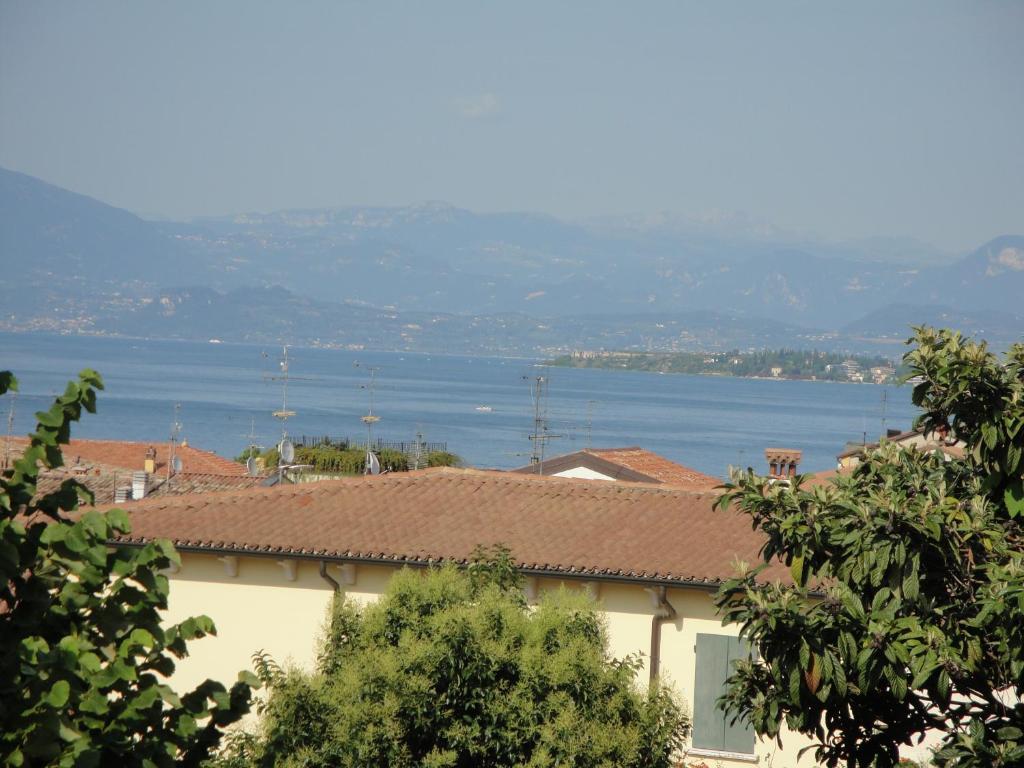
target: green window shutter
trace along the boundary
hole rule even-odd
[[[746,643],[734,637],[712,634],[697,634],[696,653],[695,687],[693,701],[693,720],[692,743],[693,747],[750,754],[754,752],[755,737],[750,727],[741,722],[729,726],[725,713],[717,707],[717,701],[724,692],[726,679],[732,672],[732,662],[741,659],[746,659],[748,652]]]
[[[732,724],[729,723],[729,717],[725,717],[724,745],[723,750],[740,753],[754,753],[755,735],[752,728],[746,722],[739,720]],[[747,659],[750,653],[748,643],[738,638],[730,638],[729,645],[729,657],[728,674],[732,674],[734,667],[733,662]],[[723,693],[724,691],[724,678],[723,680]]]

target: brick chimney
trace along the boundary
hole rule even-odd
[[[802,457],[802,451],[797,449],[777,448],[767,448],[764,453],[769,467],[769,477],[778,480],[787,480],[797,474],[797,468]]]
[[[156,466],[156,449],[151,445],[146,451],[144,463],[144,471],[150,475],[155,474]]]

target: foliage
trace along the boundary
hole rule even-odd
[[[358,447],[341,447],[326,444],[314,446],[297,446],[295,450],[295,463],[310,466],[314,472],[360,475],[365,472],[366,462],[366,449]],[[413,466],[413,458],[409,453],[387,448],[375,451],[380,462],[382,471],[395,472],[409,471]],[[457,466],[462,462],[457,455],[444,451],[432,451],[422,455],[420,459],[420,467]],[[262,459],[265,467],[269,470],[278,467],[279,455],[276,446],[262,453],[247,448],[236,460],[243,463],[252,455]]]
[[[744,511],[765,535],[764,561],[779,559],[791,568],[793,585],[755,581],[765,564],[725,584],[715,599],[727,622],[740,624],[742,633],[757,648],[763,663],[739,664],[722,704],[734,714],[749,718],[758,733],[776,737],[783,723],[817,739],[816,757],[828,765],[889,767],[898,763],[898,746],[915,742],[930,728],[945,736],[935,764],[960,768],[1024,765],[1024,549],[1021,453],[1024,448],[1024,345],[1014,345],[1003,363],[982,344],[966,341],[954,332],[915,328],[916,346],[904,357],[912,375],[921,377],[912,399],[924,411],[917,423],[929,431],[950,431],[967,445],[963,460],[906,449],[884,442],[847,476],[807,490],[799,477],[792,488],[747,473],[734,476],[719,504]]]
[[[0,479],[0,760],[9,765],[139,766],[198,765],[218,743],[222,729],[248,711],[249,687],[242,679],[229,690],[210,680],[180,697],[164,681],[187,651],[186,642],[216,631],[208,618],[200,617],[163,629],[159,611],[167,608],[168,580],[160,571],[179,559],[169,542],[159,541],[133,550],[107,547],[109,539],[130,532],[127,516],[118,509],[104,514],[91,510],[73,517],[64,514],[94,500],[86,487],[69,478],[53,493],[37,495],[39,465],[50,469],[62,465],[61,445],[69,441],[71,423],[78,420],[82,410],[95,412],[96,390],[103,388],[99,375],[86,369],[49,410],[37,413],[38,425],[23,456]],[[18,385],[10,372],[0,372],[0,395]]]
[[[238,768],[257,766],[424,766],[668,766],[689,725],[669,691],[658,687],[645,694],[635,688],[638,659],[613,660],[608,657],[605,630],[591,600],[563,591],[546,596],[534,611],[527,609],[507,550],[478,551],[476,568],[462,572],[451,566],[420,572],[401,570],[379,602],[361,610],[343,598],[337,598],[314,673],[292,670],[279,675],[261,659],[270,692],[259,734],[242,736],[221,758],[222,767]]]

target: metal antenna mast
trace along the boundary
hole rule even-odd
[[[174,414],[171,428],[169,444],[169,454],[167,466],[167,479],[169,480],[172,474],[180,472],[181,461],[176,455],[176,447],[181,430],[180,415],[181,403],[177,402],[174,406]]]
[[[548,432],[547,413],[548,376],[544,375],[534,376],[532,386],[534,405],[534,431],[528,436],[532,443],[530,463],[537,466],[537,474],[542,474],[543,463],[545,455],[547,442],[563,436]]]
[[[258,474],[257,459],[257,455],[262,447],[255,441],[263,436],[255,434],[255,417],[252,415],[249,433],[241,436],[248,438],[246,465],[247,471],[249,475],[254,476]]]
[[[287,398],[288,383],[291,378],[289,371],[288,345],[284,345],[281,359],[279,362],[280,375],[264,375],[264,379],[268,381],[277,381],[281,382],[282,392],[282,406],[280,410],[272,412],[273,417],[282,423],[282,440],[287,437],[286,424],[288,419],[295,416],[296,412],[288,409]]]
[[[367,414],[361,417],[361,421],[367,426],[366,462],[365,467],[365,474],[379,474],[381,470],[378,459],[372,451],[373,437],[373,427],[381,418],[373,413],[376,378],[376,374],[380,370],[380,366],[363,365],[357,361],[352,365],[364,368],[370,373],[370,380],[368,385],[362,385],[362,387],[369,390],[369,406]]]
[[[586,441],[585,446],[587,449],[591,448],[592,438],[593,414],[597,401],[592,399],[587,401]]]
[[[2,468],[6,469],[10,463],[11,442],[13,434],[13,429],[15,414],[15,403],[17,395],[17,391],[11,391],[11,398],[7,422],[7,439],[5,445],[4,458]]]
[[[369,406],[368,413],[361,417],[361,421],[367,426],[367,450],[370,450],[372,445],[372,435],[373,425],[380,421],[380,417],[373,413],[374,403],[376,374],[380,370],[380,366],[366,366],[356,362],[354,366],[365,368],[370,374],[370,381],[368,385],[363,385],[369,392]]]
[[[300,377],[291,376],[289,368],[290,364],[288,353],[288,345],[283,345],[282,357],[279,363],[280,374],[276,375],[264,375],[264,381],[281,381],[282,389],[282,406],[280,410],[272,412],[273,417],[281,423],[281,440],[278,446],[279,457],[278,468],[278,477],[279,483],[283,478],[285,467],[291,464],[294,459],[294,446],[287,438],[287,420],[296,416],[296,412],[288,408],[287,392],[289,380],[307,380]]]

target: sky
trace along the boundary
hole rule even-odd
[[[594,2],[345,2],[341,0],[176,2],[62,2],[0,0],[0,165],[140,213],[177,218],[290,208],[404,204],[437,199],[476,211],[530,210],[570,218],[672,211],[686,216],[733,210],[781,228],[838,239],[907,235],[946,249],[970,249],[1001,233],[1024,233],[1024,2],[873,2]]]

